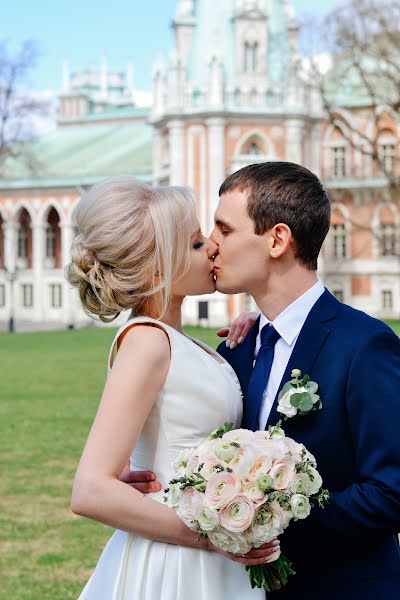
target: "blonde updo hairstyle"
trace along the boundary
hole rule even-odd
[[[98,315],[103,322],[111,322],[123,311],[130,309],[136,314],[145,314],[146,301],[160,291],[161,301],[157,318],[162,318],[170,304],[173,281],[186,274],[190,263],[190,245],[192,221],[195,214],[195,206],[192,192],[188,188],[167,186],[150,186],[130,176],[108,177],[98,183],[82,196],[75,210],[75,218],[78,234],[72,245],[70,262],[66,269],[66,277],[70,284],[78,289],[83,308],[90,315]]]

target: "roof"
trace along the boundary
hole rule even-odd
[[[121,174],[131,174],[145,180],[152,180],[152,127],[144,122],[125,123],[116,124],[73,125],[60,128],[32,142],[27,149],[37,165],[35,170],[29,169],[22,157],[7,160],[4,166],[0,184],[0,189],[14,189],[42,187],[66,187],[90,184],[106,176]]]

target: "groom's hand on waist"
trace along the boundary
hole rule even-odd
[[[131,471],[129,466],[126,466],[118,479],[123,482],[143,493],[148,493],[161,491],[162,489],[161,483],[157,481],[155,473],[148,471]]]
[[[227,337],[226,346],[232,349],[242,342],[259,316],[257,312],[243,312],[234,321],[230,327],[222,328],[216,332],[218,337]]]

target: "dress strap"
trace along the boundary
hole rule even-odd
[[[169,330],[169,326],[157,320],[150,317],[135,317],[128,320],[125,324],[120,327],[115,336],[110,349],[108,360],[108,371],[111,370],[115,356],[118,351],[118,342],[121,342],[123,338],[131,328],[140,325],[147,325],[157,327],[163,330],[166,334],[168,338],[171,351],[171,336]]]

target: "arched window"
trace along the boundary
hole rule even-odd
[[[46,266],[50,268],[61,267],[61,242],[60,219],[58,213],[55,208],[52,207],[48,213],[45,236],[45,246]]]
[[[338,259],[343,259],[348,257],[348,241],[346,221],[344,216],[340,209],[336,208],[332,214],[331,232],[332,246],[331,245],[332,250],[331,253],[333,258]]]
[[[32,238],[31,219],[27,210],[24,207],[20,212],[18,221],[17,242],[17,263],[20,268],[32,268]]]
[[[398,226],[396,222],[396,216],[393,207],[389,205],[382,205],[379,210],[378,214],[379,216],[377,234],[378,240],[379,256],[386,257],[396,256],[398,249]]]
[[[381,168],[384,174],[391,175],[393,174],[395,168],[396,156],[396,138],[390,130],[384,130],[380,132],[379,139],[379,145],[378,149],[379,155],[379,160]]]
[[[251,42],[245,42],[244,47],[244,72],[250,74],[255,73],[257,69],[257,64],[258,42],[249,43]]]
[[[4,221],[0,213],[0,268],[4,268],[5,264],[5,248],[4,229]]]

